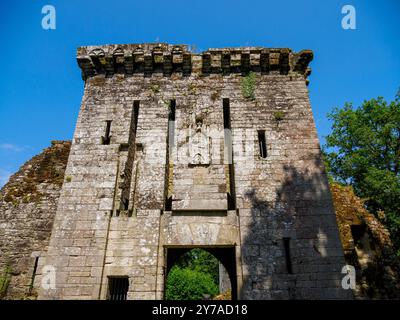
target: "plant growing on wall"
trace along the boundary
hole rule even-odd
[[[219,94],[217,92],[213,92],[211,95],[211,99],[213,102],[217,100]]]
[[[11,278],[11,267],[7,265],[0,276],[0,299],[2,299],[6,294]]]
[[[242,78],[241,85],[242,93],[243,97],[249,100],[255,100],[255,94],[256,78],[256,74],[253,72],[249,72],[247,75]]]
[[[160,92],[160,88],[159,85],[152,85],[151,88],[152,92],[155,94],[159,93]]]
[[[284,118],[284,112],[280,111],[276,111],[275,113],[274,111],[274,119],[279,122],[280,120],[281,122]]]

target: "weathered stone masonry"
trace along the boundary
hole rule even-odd
[[[306,85],[312,51],[294,53],[290,49],[243,48],[211,49],[200,54],[191,53],[186,47],[163,44],[144,44],[140,45],[115,45],[78,48],[77,58],[86,85],[46,258],[39,259],[38,271],[46,264],[56,267],[56,288],[46,290],[40,288],[39,299],[103,299],[107,298],[108,278],[114,276],[129,276],[128,299],[162,299],[169,251],[199,247],[226,253],[225,263],[235,284],[233,296],[242,299],[350,298],[350,293],[341,288],[341,268],[345,264],[327,180],[323,166]],[[247,99],[242,92],[243,80],[251,70],[255,74],[254,99]],[[265,132],[267,157],[259,157],[258,131]],[[233,155],[233,163],[226,162],[231,146]],[[41,282],[38,274],[36,284]]]
[[[41,153],[28,161],[11,177],[9,181],[0,191],[0,288],[0,299],[31,299],[37,296],[36,288],[38,283],[35,275],[38,270],[37,265],[39,260],[45,257],[50,238],[59,197],[71,144],[69,141],[52,141],[52,145]]]

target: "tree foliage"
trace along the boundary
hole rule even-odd
[[[187,268],[191,270],[208,274],[212,277],[213,281],[217,284],[219,283],[219,263],[218,259],[211,254],[205,250],[199,248],[195,248],[182,255],[177,262],[176,265],[182,268]]]
[[[395,100],[388,103],[381,97],[364,102],[360,107],[356,108],[347,103],[343,108],[335,108],[327,115],[333,122],[331,134],[327,135],[324,154],[329,174],[339,183],[352,185],[357,195],[366,200],[366,204],[369,210],[375,213],[383,209],[386,216],[385,224],[391,232],[396,247],[400,249],[400,114],[400,98],[398,94]]]
[[[218,285],[215,283],[210,275],[206,273],[197,271],[187,268],[182,268],[175,265],[168,274],[166,292],[166,300],[199,300],[203,299],[204,295],[215,296],[218,292]]]
[[[195,248],[182,255],[171,269],[167,277],[166,298],[172,300],[191,300],[202,299],[204,294],[205,295],[215,296],[219,291],[219,261],[211,253],[199,248]]]

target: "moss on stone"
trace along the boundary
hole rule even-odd
[[[105,77],[103,76],[96,76],[98,77],[94,77],[90,79],[90,84],[94,86],[103,86],[105,83]]]
[[[70,149],[70,142],[59,142],[55,141],[51,147],[46,149],[41,153],[34,157],[21,167],[17,173],[11,177],[9,182],[3,187],[1,197],[3,201],[11,203],[16,206],[20,203],[36,202],[41,200],[42,194],[38,189],[38,186],[42,183],[49,183],[61,186],[64,180],[64,173]]]
[[[282,111],[278,111],[274,112],[274,119],[277,121],[282,121],[284,118],[284,112]]]
[[[211,95],[211,99],[212,101],[216,101],[218,97],[218,93],[217,92],[213,92]]]
[[[160,92],[160,88],[159,85],[152,85],[151,88],[152,92],[155,94],[159,93]]]
[[[241,85],[242,93],[243,97],[249,100],[255,100],[256,77],[256,74],[253,72],[249,72],[247,75],[242,78]]]

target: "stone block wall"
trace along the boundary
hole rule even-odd
[[[40,291],[39,299],[103,299],[107,297],[108,276],[129,276],[128,299],[162,299],[167,269],[165,255],[168,248],[206,247],[211,248],[234,247],[236,294],[240,299],[272,299],[349,298],[349,293],[341,288],[341,269],[345,264],[309,101],[306,80],[311,51],[295,53],[288,49],[242,48],[211,49],[200,54],[191,53],[186,46],[173,46],[164,44],[83,47],[78,49],[78,61],[86,85],[74,137],[45,264],[56,267],[56,284],[54,288]],[[234,165],[229,165],[223,155],[229,147],[224,120],[224,98],[229,105]],[[247,87],[255,98],[248,98],[243,92],[244,81],[250,72],[254,72],[255,82]],[[267,156],[260,157],[258,135],[260,130],[265,133]],[[228,202],[228,193],[235,197],[234,208]],[[175,116],[171,117],[171,105],[175,104]],[[172,195],[172,206],[167,205],[168,195]],[[134,106],[139,108],[136,116]]]
[[[63,181],[64,173],[71,145],[70,141],[52,141],[52,145],[27,162],[12,176],[0,192],[0,274],[2,286],[0,293],[0,299],[35,299],[40,282],[36,275],[38,271],[38,266],[45,258],[51,234],[59,196]]]

